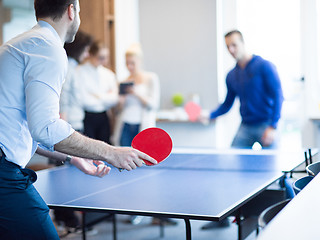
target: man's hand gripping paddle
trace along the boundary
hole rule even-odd
[[[154,127],[152,128],[148,128],[142,131],[135,136],[132,142],[131,146],[136,149],[150,156],[156,160],[159,163],[163,161],[169,156],[171,152],[173,147],[173,143],[171,138],[167,132],[159,128]],[[150,166],[154,165],[152,163],[146,160],[144,160],[144,164]],[[119,172],[123,171],[122,167],[121,169],[120,167]]]
[[[131,146],[136,149],[144,153],[145,153],[153,158],[159,163],[165,160],[170,154],[172,150],[173,146],[172,140],[168,133],[162,129],[154,127],[152,128],[148,128],[142,131],[138,134],[135,137],[132,142]],[[149,166],[153,165],[153,164],[146,160],[144,160],[145,164]]]

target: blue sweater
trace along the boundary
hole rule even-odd
[[[268,122],[273,128],[277,127],[278,120],[280,119],[281,110],[283,99],[282,89],[279,77],[275,67],[272,63],[260,57],[254,55],[244,69],[243,69],[237,64],[228,74],[226,79],[227,93],[225,100],[217,109],[210,114],[210,119],[213,119],[228,112],[231,108],[236,97],[239,97],[240,103],[240,112],[242,119],[242,123],[251,125]]]

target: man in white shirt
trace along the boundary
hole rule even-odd
[[[109,115],[111,113],[110,109],[116,105],[118,101],[118,85],[115,74],[110,70],[104,66],[108,64],[109,60],[109,49],[101,43],[96,41],[90,46],[88,59],[85,63],[78,66],[75,70],[74,78],[78,86],[79,93],[78,95],[82,97],[78,101],[80,102],[85,112],[84,122],[84,134],[89,137],[109,143],[110,143],[110,137],[111,131]]]
[[[63,153],[50,153],[51,155],[64,156],[68,154],[76,156],[71,158],[70,162],[86,173],[102,177],[110,171],[110,167],[97,168],[93,161],[82,158],[94,159],[95,164],[102,164],[99,160],[107,162],[115,167],[130,170],[142,166],[143,159],[156,163],[154,159],[132,148],[117,148],[100,141],[87,138],[72,129],[71,125],[59,118],[59,98],[61,89],[67,70],[67,59],[63,46],[64,42],[72,42],[80,24],[79,12],[80,8],[78,0],[35,0],[35,7],[38,24],[31,30],[17,37],[0,47],[0,156],[0,239],[20,239],[29,240],[59,239],[49,215],[49,210],[45,203],[31,184],[37,179],[34,171],[24,168],[37,149],[42,153],[47,152],[37,147],[41,146],[51,151],[55,150]]]

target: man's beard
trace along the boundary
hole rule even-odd
[[[65,41],[66,43],[70,43],[74,41],[76,33],[78,32],[79,26],[77,21],[74,21],[72,25],[70,27],[67,32]]]

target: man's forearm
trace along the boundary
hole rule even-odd
[[[88,138],[88,137],[84,136],[77,132],[75,132],[72,134],[67,138],[56,144],[55,145],[55,150],[64,153],[84,158],[107,161],[111,154],[113,146],[110,145],[101,141]]]
[[[96,160],[101,160],[107,162],[115,167],[125,169],[129,171],[142,166],[144,160],[150,161],[154,164],[157,164],[157,161],[149,156],[133,148],[129,147],[115,147],[101,141],[88,138],[84,136],[77,132],[74,132],[67,138],[58,143],[54,146],[57,151],[78,157]]]

